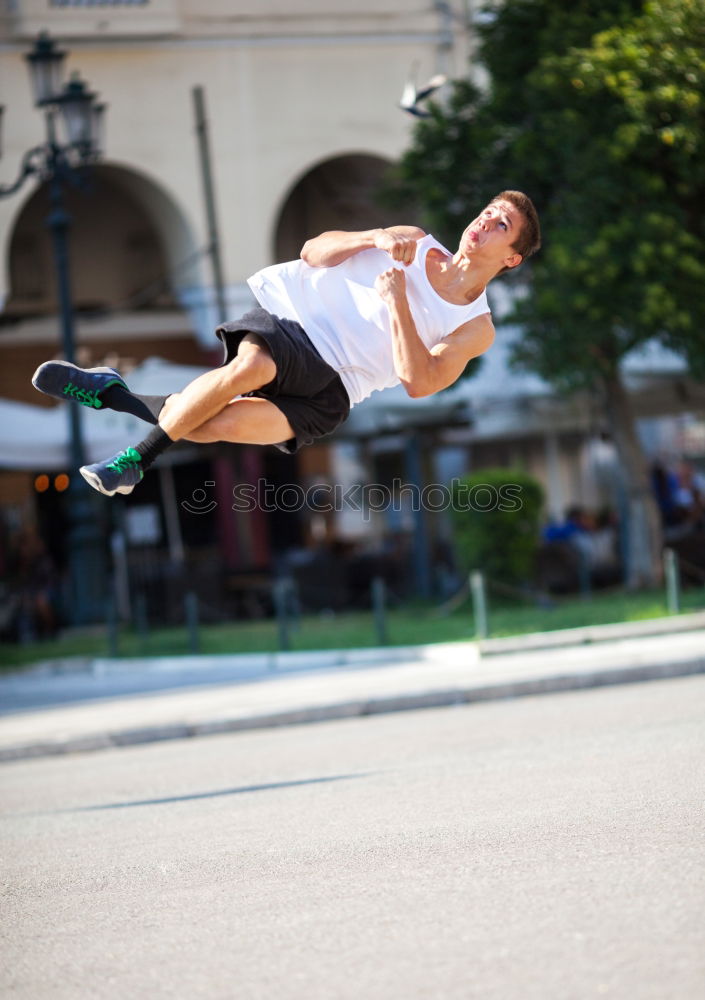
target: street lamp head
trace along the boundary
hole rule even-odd
[[[94,101],[95,95],[87,89],[86,85],[75,72],[56,101],[60,108],[62,115],[67,137],[69,143],[80,147],[85,154],[92,152],[95,135],[95,106]]]
[[[25,56],[29,65],[34,97],[36,105],[40,106],[53,103],[59,94],[62,84],[62,72],[65,52],[58,50],[47,32],[41,32],[36,41],[33,50]]]

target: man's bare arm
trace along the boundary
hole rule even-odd
[[[394,261],[409,265],[414,259],[416,251],[416,241],[427,235],[420,228],[413,226],[395,226],[384,229],[380,228],[357,232],[333,231],[326,232],[306,242],[302,248],[300,256],[309,265],[315,267],[334,267],[362,250],[371,249],[379,249],[388,252]]]
[[[395,370],[408,395],[414,399],[434,394],[454,383],[462,373],[469,360],[485,352],[491,345],[494,339],[494,329],[489,313],[483,314],[460,327],[429,351],[418,335],[406,294],[406,284],[404,272],[397,268],[393,268],[377,277],[376,287],[388,308],[390,315]]]

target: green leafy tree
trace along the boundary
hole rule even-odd
[[[450,101],[417,127],[413,145],[402,161],[396,181],[397,191],[426,207],[428,225],[450,239],[480,204],[502,187],[520,187],[532,195],[541,213],[545,247],[530,265],[530,293],[518,300],[514,316],[524,328],[514,359],[564,389],[589,388],[600,393],[624,472],[629,502],[630,579],[633,584],[654,582],[659,573],[660,531],[646,463],[620,367],[625,354],[654,337],[687,359],[694,374],[705,375],[705,79],[705,7],[700,0],[655,0],[645,3],[622,0],[576,1],[568,5],[556,0],[511,0],[481,29],[480,57],[488,73],[489,86],[481,92],[465,81],[455,83]]]

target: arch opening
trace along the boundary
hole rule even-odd
[[[200,256],[186,220],[169,194],[155,182],[130,168],[101,163],[92,169],[83,188],[65,188],[65,205],[70,218],[69,247],[73,304],[77,314],[100,314],[171,309],[178,307],[182,289],[196,284]],[[9,291],[2,314],[6,322],[56,313],[58,302],[50,233],[45,222],[50,211],[48,182],[37,187],[19,211],[8,244]]]
[[[275,228],[273,254],[276,262],[291,260],[299,256],[301,247],[306,240],[322,232],[335,229],[357,231],[399,223],[398,213],[382,203],[380,194],[384,177],[391,161],[375,155],[354,153],[342,155],[325,160],[309,170],[293,185],[285,199]]]

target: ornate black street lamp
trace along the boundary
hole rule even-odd
[[[99,158],[102,138],[101,131],[104,108],[75,73],[65,86],[62,81],[65,52],[59,50],[47,33],[41,33],[27,57],[36,107],[44,111],[46,134],[45,142],[30,149],[23,157],[18,178],[11,184],[0,187],[0,197],[14,195],[30,176],[48,182],[51,209],[46,221],[52,239],[64,358],[69,361],[75,361],[75,335],[68,252],[68,234],[70,219],[65,207],[64,189],[67,184],[78,187],[82,168]],[[76,471],[86,461],[78,407],[69,406],[71,475],[68,496],[69,526],[68,543],[71,590],[71,616],[73,624],[82,624],[100,619],[103,607],[101,572],[100,534],[89,492]]]

